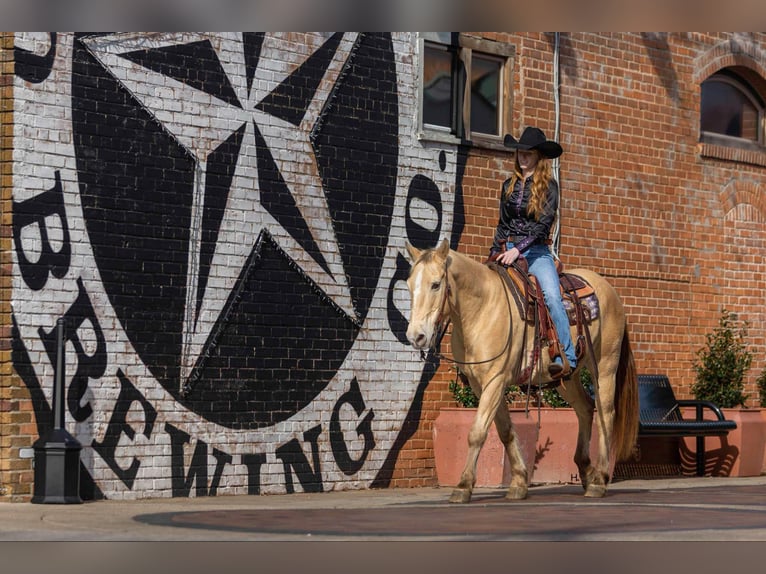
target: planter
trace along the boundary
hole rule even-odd
[[[476,414],[476,408],[443,408],[434,422],[433,431],[434,456],[437,478],[439,486],[455,486],[459,481],[466,460],[468,449],[468,434]],[[476,487],[507,487],[510,482],[510,469],[504,448],[493,425],[490,430],[477,462]],[[511,409],[511,416],[530,478],[532,473],[537,434],[537,420],[530,415],[528,419],[523,411]]]
[[[730,476],[737,477],[760,476],[766,465],[766,416],[761,408],[721,408],[725,418],[737,422],[737,428],[722,437],[705,437],[705,476]],[[682,472],[691,475],[695,474],[696,439],[686,436],[679,443]],[[684,416],[694,418],[693,410],[684,410]]]
[[[578,430],[578,423],[576,415],[572,408],[554,408],[546,407],[540,409],[540,424],[535,455],[535,463],[533,475],[533,481],[538,484],[580,483],[579,471],[574,461]],[[598,452],[598,431],[594,413],[594,419],[590,447],[591,459],[595,462]],[[531,417],[537,422],[537,408],[530,410]],[[614,460],[610,469],[610,475],[614,468]]]
[[[761,474],[762,474],[766,475],[766,445],[764,448],[764,454]],[[762,408],[760,409],[764,426],[766,426],[766,408]]]

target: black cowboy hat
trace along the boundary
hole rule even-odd
[[[533,127],[526,127],[518,141],[510,134],[506,134],[504,140],[504,145],[509,148],[519,150],[538,150],[542,156],[551,159],[558,157],[563,153],[562,147],[556,142],[552,140],[548,140],[541,129]]]

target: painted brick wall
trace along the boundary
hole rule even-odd
[[[245,34],[119,34],[110,36],[17,34],[13,92],[12,296],[14,329],[10,338],[16,376],[3,378],[20,397],[11,404],[13,421],[27,414],[29,426],[5,426],[16,442],[4,451],[11,460],[50,430],[56,320],[65,318],[66,429],[82,443],[82,494],[85,499],[280,493],[391,485],[396,461],[412,456],[401,448],[417,427],[422,392],[432,373],[406,341],[405,238],[424,246],[449,233],[460,156],[456,145],[433,145],[416,141],[416,43],[412,34]],[[13,498],[30,495],[31,483],[9,475]],[[422,480],[432,480],[432,472],[423,469]]]
[[[83,443],[83,495],[115,498],[260,493],[435,484],[430,430],[440,407],[451,404],[446,364],[434,373],[403,340],[407,308],[405,238],[425,248],[460,231],[459,250],[483,259],[496,222],[499,187],[512,166],[509,153],[417,139],[417,43],[414,34],[295,34],[259,35],[3,35],[3,119],[2,346],[0,350],[0,483],[8,500],[30,496],[32,461],[18,455],[51,427],[52,335],[56,319],[67,318],[67,428]],[[764,289],[764,155],[699,144],[699,83],[722,66],[743,65],[766,78],[766,34],[608,34],[562,33],[560,51],[561,234],[560,255],[567,267],[593,267],[613,282],[627,307],[638,370],[668,373],[680,396],[689,396],[693,357],[725,306],[749,321],[752,348],[763,349],[766,331],[759,295]],[[484,36],[515,44],[512,122],[516,134],[532,123],[553,136],[556,119],[552,33],[492,34]],[[746,390],[755,400],[754,379],[766,363],[757,352]],[[464,201],[463,213],[453,213],[456,195]]]

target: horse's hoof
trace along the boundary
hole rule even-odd
[[[454,489],[449,499],[449,503],[466,503],[470,502],[472,494],[471,491],[463,489]]]
[[[508,491],[505,496],[506,500],[522,500],[527,497],[528,489],[525,485],[524,487],[509,487]]]
[[[584,497],[595,498],[603,498],[606,494],[606,485],[601,485],[589,484],[585,490]]]

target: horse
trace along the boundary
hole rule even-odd
[[[470,503],[475,480],[477,460],[493,420],[510,462],[511,479],[505,498],[509,500],[525,499],[528,493],[528,473],[504,398],[505,388],[517,381],[535,333],[521,315],[507,284],[496,270],[450,248],[446,238],[437,247],[421,250],[406,242],[411,268],[407,283],[411,299],[411,315],[406,334],[411,345],[422,352],[437,351],[444,328],[452,324],[451,345],[453,359],[479,399],[478,409],[468,437],[469,450],[461,476],[449,499],[453,503]],[[621,460],[628,458],[636,444],[638,428],[638,395],[637,378],[624,307],[615,289],[599,274],[589,269],[572,269],[569,273],[579,276],[592,286],[598,301],[600,313],[588,325],[592,353],[585,353],[569,379],[551,383],[576,412],[579,430],[574,456],[585,496],[599,498],[606,495],[611,457]],[[597,461],[592,465],[589,449],[594,412],[596,412],[599,435]],[[586,364],[592,374],[594,398],[586,391],[580,381],[581,370]],[[526,359],[527,363],[539,363],[531,373],[547,373],[550,353],[540,353],[540,360]]]

